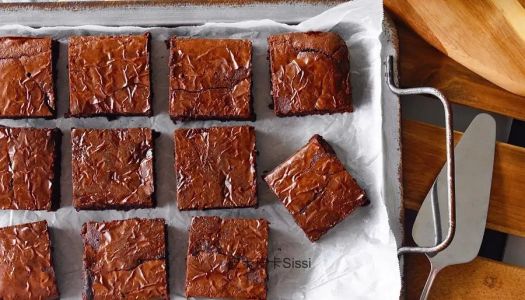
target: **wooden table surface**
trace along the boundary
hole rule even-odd
[[[500,57],[520,58],[525,52],[524,40],[525,24],[525,0],[498,1],[484,0],[478,2],[433,0],[418,1],[412,0],[385,0],[385,5],[395,15],[399,35],[400,53],[399,63],[400,83],[402,87],[431,86],[439,88],[451,102],[472,107],[484,111],[493,112],[519,120],[525,120],[525,97],[508,91],[520,92],[520,87],[525,88],[525,81],[521,81],[521,87],[511,86],[513,80],[522,75],[517,75],[505,84],[506,78],[494,78],[494,76],[507,77],[511,74],[525,73],[525,59],[516,64],[521,67],[510,72],[503,64],[493,63]],[[439,273],[430,294],[430,299],[525,299],[525,269],[489,259],[478,257],[473,262],[449,267]],[[486,227],[500,232],[525,237],[525,148],[497,142],[492,188]],[[417,211],[445,161],[444,129],[428,124],[403,119],[402,128],[404,207],[409,210]],[[405,267],[406,299],[418,299],[429,270],[428,262],[425,257],[407,255]],[[507,20],[499,25],[507,26],[517,18],[522,20],[520,32],[511,32],[512,39],[491,30],[493,23],[483,28],[483,23],[501,19],[507,16]],[[477,59],[476,55],[490,48],[494,57],[483,61],[483,69],[492,68],[489,76],[471,63]],[[514,11],[480,10],[480,5],[491,5],[517,6]],[[472,21],[472,12],[476,12],[476,26],[469,26]],[[461,133],[455,132],[455,143],[461,138]],[[467,54],[463,57],[457,53],[462,49]],[[465,5],[474,9],[466,11],[461,9]],[[458,45],[452,52],[449,47],[453,44]],[[409,240],[411,228],[405,230]],[[516,48],[520,51],[520,55],[513,55]],[[457,19],[457,13],[467,16]],[[458,11],[450,11],[450,7],[456,7]],[[494,45],[494,38],[498,38],[498,45]],[[513,50],[506,51],[506,44]],[[453,31],[449,34],[444,28]],[[520,40],[513,44],[514,39]]]

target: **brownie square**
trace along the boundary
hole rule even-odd
[[[53,82],[52,39],[48,37],[0,37],[0,117],[7,118],[35,118],[40,117],[51,118],[55,116],[56,108],[56,101]]]
[[[330,229],[341,221],[357,208],[368,203],[364,192],[339,160],[330,145],[320,135],[314,135],[303,148],[264,177],[270,188],[285,206],[298,224],[312,242],[317,240]]]
[[[59,147],[61,135],[59,129],[16,128],[0,127],[0,209],[27,210],[52,210],[57,208],[59,203],[59,186],[60,168]]]
[[[267,291],[267,267],[269,222],[263,219],[223,219],[211,216],[212,217],[193,217],[189,233],[189,242],[187,258],[186,283],[186,297],[194,297],[249,299],[266,299]]]
[[[170,115],[173,120],[207,120],[211,119],[220,120],[253,120],[254,116],[251,95],[251,67],[252,45],[250,40],[228,39],[179,38],[175,37],[170,40]]]
[[[76,210],[87,209],[95,210],[108,209],[118,209],[149,208],[154,206],[153,133],[150,128],[130,128],[128,129],[72,129],[72,163],[73,203]]]
[[[177,180],[177,202],[179,210],[200,209],[253,207],[257,206],[256,185],[256,160],[255,129],[250,126],[235,126],[231,127],[220,127],[189,129],[177,129],[174,134],[175,146],[175,169]]]
[[[84,288],[83,299],[169,299],[168,282],[167,253],[166,243],[167,233],[164,219],[144,219],[134,218],[130,219],[107,222],[88,222],[83,225],[81,234],[83,239],[84,247],[83,263],[85,284]]]
[[[0,228],[0,299],[59,299],[59,293],[56,282],[51,253],[52,250],[48,228],[46,220],[37,222],[7,227]]]
[[[352,112],[350,76],[350,66],[347,47],[343,39],[335,33],[329,32],[310,32],[302,33],[298,32],[275,35],[268,37],[270,67],[274,113],[279,117]]]
[[[148,116],[152,115],[151,102],[149,48],[150,34],[146,33],[142,35],[116,36],[75,36],[70,38],[68,52],[70,96],[70,115],[76,117],[107,116],[131,116],[135,115]]]

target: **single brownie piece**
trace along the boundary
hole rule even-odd
[[[141,35],[121,36],[73,36],[69,40],[68,60],[69,64],[70,104],[70,114],[75,117],[106,116],[130,116],[135,115],[148,116],[152,115],[151,102],[149,48],[150,33]]]
[[[54,272],[51,254],[51,244],[46,220],[37,222],[24,224],[2,228],[0,228],[0,299],[58,299],[59,295]]]
[[[193,297],[251,299],[266,299],[267,265],[269,225],[265,219],[224,219],[213,217],[194,217],[190,226],[186,276],[186,297]]]
[[[72,165],[73,203],[76,209],[91,209],[95,210],[106,209],[120,209],[149,208],[154,206],[153,133],[151,129],[145,128],[131,128],[127,129],[72,129],[71,135],[72,141]]]
[[[51,38],[47,37],[38,38],[34,37],[0,37],[0,117],[7,118],[31,118],[40,117],[51,118],[55,116],[56,108],[56,103],[53,82],[52,43]]]
[[[327,114],[342,112],[352,112],[350,77],[350,67],[347,47],[343,39],[335,33],[327,32],[302,32],[273,35],[268,38],[272,93],[274,104],[274,111],[277,116],[296,116],[316,114]]]
[[[252,46],[250,40],[219,39],[180,38],[171,38],[170,47],[170,115],[173,120],[189,120],[204,119],[227,120],[253,120],[254,116],[251,97],[251,64]]]
[[[191,129],[177,129],[174,134],[175,146],[175,169],[177,180],[177,202],[179,210],[200,209],[253,207],[257,206],[256,187],[256,160],[255,129],[250,126],[236,126],[232,127],[219,127]]]
[[[135,218],[108,222],[86,222],[82,228],[82,235],[84,246],[83,262],[85,287],[82,299],[169,299],[168,285],[167,256],[166,240],[167,236],[165,223],[164,219],[142,219]]]
[[[303,230],[311,241],[316,241],[326,232],[341,221],[358,207],[368,203],[364,192],[344,167],[329,144],[320,135],[314,135],[303,148],[264,177],[271,189],[283,203],[298,224]]]
[[[16,128],[0,127],[0,209],[31,210],[52,210],[57,208],[59,195],[60,157],[59,159],[60,130],[54,129]]]

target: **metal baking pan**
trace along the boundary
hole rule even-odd
[[[0,4],[0,25],[18,24],[34,27],[97,25],[110,26],[124,26],[128,25],[148,27],[152,26],[171,27],[200,24],[208,22],[234,22],[255,19],[271,19],[282,23],[295,24],[317,15],[334,6],[337,2],[281,2],[273,3],[253,1],[245,5],[219,0],[217,3],[210,5],[200,1],[191,1],[174,4],[161,1],[115,2],[83,2]],[[384,30],[381,36],[382,48],[381,56],[383,63],[382,68],[383,84],[382,88],[383,134],[385,170],[384,187],[390,224],[398,245],[402,245],[403,237],[402,177],[401,158],[400,117],[400,104],[398,96],[389,87],[390,74],[396,82],[397,72],[395,68],[398,55],[397,33],[392,22],[388,16],[384,20]],[[389,60],[394,68],[390,69]]]

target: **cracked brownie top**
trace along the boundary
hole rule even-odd
[[[93,210],[106,209],[120,209],[149,208],[154,206],[153,136],[153,131],[148,128],[104,129],[84,129],[74,128],[71,132],[72,154],[72,168],[73,204],[76,209],[89,209]]]
[[[299,32],[273,35],[268,38],[271,81],[274,111],[277,116],[286,116],[352,112],[350,77],[350,67],[348,49],[343,39],[335,33],[329,32]]]
[[[133,115],[151,116],[152,112],[151,107],[151,100],[149,50],[150,33],[146,33],[142,35],[122,36],[74,36],[69,39],[68,57],[69,69],[70,99],[70,115],[77,117]]]
[[[58,177],[60,173],[57,167],[59,160],[57,155],[59,131],[54,129],[18,128],[2,127],[0,131],[0,209],[29,210],[53,210],[58,202]]]
[[[83,225],[82,232],[84,247],[84,274],[85,284],[84,299],[168,299],[166,235],[166,228],[164,219],[144,219],[135,218],[108,222],[88,222]]]
[[[38,38],[32,37],[0,37],[0,117],[9,118],[25,118],[44,117],[49,118],[55,116],[56,104],[53,82],[52,43],[51,38],[47,37]]]
[[[257,205],[256,188],[256,171],[255,167],[256,159],[255,128],[250,126],[236,126],[232,127],[220,127],[189,129],[177,129],[174,134],[175,146],[175,169],[177,180],[177,207],[182,210],[195,209],[228,208],[253,207]]]
[[[209,119],[228,120],[248,120],[254,117],[251,101],[251,66],[252,46],[250,40],[186,38],[173,37],[170,42],[170,116],[175,120]]]
[[[267,266],[269,223],[263,219],[224,219],[213,217],[194,217],[190,226],[186,278],[186,297],[194,297],[249,299],[266,299]]]
[[[264,177],[270,188],[284,205],[311,241],[316,241],[330,229],[341,221],[358,207],[366,204],[367,200],[364,192],[339,160],[330,145],[320,135],[314,135],[303,148]]]
[[[35,222],[0,228],[0,299],[40,299],[44,300],[59,299],[59,293],[56,282],[51,253],[51,244],[48,226],[46,221]]]

